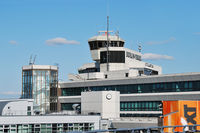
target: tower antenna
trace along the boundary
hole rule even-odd
[[[107,71],[109,71],[109,51],[108,46],[109,48],[109,37],[108,39],[109,35],[109,16],[107,16],[107,46],[106,44],[107,52]]]
[[[32,63],[32,53],[29,60],[29,65],[33,64]]]
[[[35,55],[32,63],[34,66],[35,62],[37,55]]]
[[[138,49],[141,54],[141,52],[142,48],[141,43],[142,42],[138,42]]]
[[[107,43],[106,47],[107,51],[107,58],[106,63],[107,61],[107,73],[109,70],[109,0],[107,0],[107,29],[106,34],[107,32],[106,36],[107,34]]]

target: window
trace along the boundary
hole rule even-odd
[[[23,125],[24,128],[28,128],[28,125]]]
[[[109,76],[105,75],[105,79],[109,78],[107,77]]]
[[[189,88],[192,88],[192,82],[189,82]]]
[[[162,105],[162,102],[160,101],[131,101],[129,102],[120,102],[120,111],[159,111],[161,110],[160,105]]]
[[[125,77],[128,77],[129,75],[129,73],[125,73]]]
[[[79,104],[81,108],[81,103],[62,103],[61,106],[61,110],[75,110],[72,108],[73,104]]]
[[[94,50],[98,49],[98,42],[96,41],[91,41],[93,42],[89,42],[90,50]]]
[[[28,114],[30,117],[31,113],[32,112],[27,112],[27,116]]]
[[[184,88],[188,88],[188,82],[185,82],[184,87]]]
[[[92,91],[100,91],[105,90],[105,87],[108,90],[113,90],[120,91],[120,94],[124,94],[143,93],[152,93],[171,92],[181,92],[200,91],[200,81],[183,81],[181,82],[168,82],[158,83],[140,84],[129,84],[119,85],[101,86],[88,86],[72,88],[61,88],[62,96],[80,96],[82,92],[89,89]],[[108,78],[108,75],[106,74],[104,75],[105,79]],[[126,77],[126,74],[125,75]]]
[[[31,106],[28,106],[27,109],[29,111],[31,111]]]
[[[125,51],[109,51],[108,56],[109,56],[108,61],[110,63],[125,63]],[[100,53],[100,63],[107,63],[107,51],[103,51],[101,52]]]

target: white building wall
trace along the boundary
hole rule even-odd
[[[81,95],[81,113],[83,114],[87,114],[92,112],[95,113],[100,113],[103,119],[105,118],[109,119],[110,118],[119,118],[120,108],[119,106],[120,102],[119,92],[117,91],[94,91],[92,92],[82,92]]]
[[[107,78],[110,79],[116,79],[125,78],[126,77],[125,74],[130,72],[129,71],[128,69],[126,70],[113,71],[105,72],[105,75],[107,75]]]
[[[103,105],[102,100],[102,93],[98,92],[81,92],[81,114],[96,113],[101,113],[102,111],[102,105],[103,107],[102,103]]]
[[[124,63],[109,63],[109,71],[118,71],[128,69],[127,65]],[[102,63],[104,64],[100,64],[100,71],[102,72],[106,72],[107,70],[107,63]]]
[[[91,56],[93,60],[97,61],[100,60],[100,50],[91,50],[90,53],[91,51]]]
[[[117,91],[103,91],[102,96],[103,96],[102,99],[102,105],[103,103],[102,109],[103,107],[102,112],[102,118],[119,118],[120,116],[120,93]]]
[[[90,73],[83,73],[78,75],[80,76],[82,80],[93,79],[103,79],[104,77],[104,73],[100,72],[94,72]]]
[[[31,99],[14,99],[16,100],[12,99],[14,100],[1,100],[0,102],[7,102],[7,104],[3,107],[1,108],[3,108],[2,112],[2,116],[7,115],[27,115],[28,109],[27,111],[29,105],[31,109],[32,110],[28,112],[31,112],[31,115],[33,115],[33,100]]]
[[[50,70],[48,69],[54,70],[58,70],[58,67],[57,66],[47,65],[26,65],[28,66],[23,66],[22,69],[23,70],[35,69],[38,70]]]
[[[138,70],[132,69],[131,70],[130,68],[128,77],[133,77],[139,75],[139,74]]]

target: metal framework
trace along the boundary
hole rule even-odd
[[[196,130],[197,127],[200,127],[200,125],[179,125],[175,126],[168,126],[154,127],[138,128],[126,128],[114,129],[102,130],[98,130],[83,132],[86,133],[168,133],[163,131],[165,130],[163,129],[170,128],[171,128],[173,132],[174,133],[199,133],[200,131]],[[176,132],[175,129],[177,128],[182,128],[183,131],[181,132]],[[187,130],[185,130],[187,126],[188,127],[191,129],[186,131]],[[70,132],[73,133],[81,133],[79,132]]]

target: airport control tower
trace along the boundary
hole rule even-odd
[[[73,81],[80,80],[89,80],[106,79],[127,78],[138,76],[158,75],[162,73],[162,68],[159,66],[155,65],[142,61],[142,56],[141,49],[139,49],[139,52],[129,49],[124,47],[125,43],[125,41],[121,38],[120,38],[118,33],[114,33],[110,31],[109,32],[105,31],[100,31],[97,36],[95,36],[89,39],[88,42],[90,50],[91,56],[94,62],[85,64],[78,69],[78,74],[72,75],[74,74],[69,74],[69,79]]]

